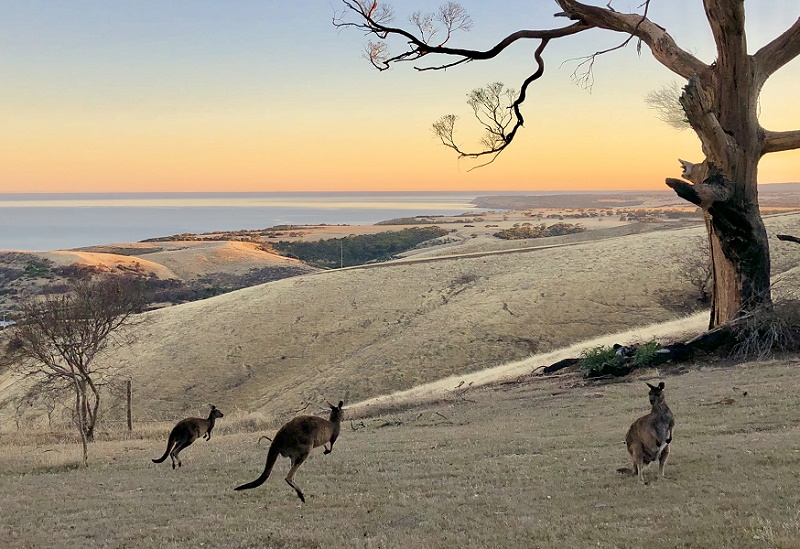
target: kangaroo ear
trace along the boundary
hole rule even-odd
[[[340,409],[341,410],[343,406],[343,401],[340,400],[338,405],[338,409]]]
[[[211,409],[211,410],[215,410],[216,409],[215,405],[210,405]]]
[[[664,382],[660,382],[658,386],[659,389],[662,390],[665,388],[665,384]]]
[[[336,406],[335,406],[328,401],[327,400],[325,401],[328,406],[332,409],[336,409]]]
[[[652,390],[657,390],[657,387],[646,382],[646,385]]]

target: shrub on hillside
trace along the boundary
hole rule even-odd
[[[635,368],[645,368],[653,365],[657,357],[657,353],[662,347],[657,341],[653,340],[641,345],[636,348],[632,357],[632,361]]]
[[[585,377],[596,377],[603,374],[610,368],[615,368],[621,364],[621,357],[617,356],[616,351],[613,347],[607,346],[598,346],[593,348],[587,349],[581,352],[578,364]]]
[[[777,352],[795,352],[800,350],[800,300],[794,299],[783,299],[775,302],[771,308],[763,308],[746,315],[737,321],[732,327],[736,343],[732,352],[732,358],[739,360],[765,360]]]
[[[536,225],[526,224],[521,226],[517,224],[508,229],[504,229],[493,234],[496,238],[511,240],[550,237],[583,232],[587,229],[580,224],[558,223],[548,226],[544,223]]]
[[[11,267],[0,267],[0,291],[6,287],[6,284],[18,279],[23,276],[23,270]]]
[[[657,351],[662,348],[660,344],[654,340],[644,344],[632,347],[622,347],[618,345],[613,347],[605,346],[600,346],[585,350],[581,354],[578,361],[579,366],[587,378],[598,377],[606,375],[621,376],[626,375],[635,369],[654,366],[658,357]]]
[[[53,262],[47,259],[34,258],[27,261],[23,270],[23,276],[27,278],[53,278],[53,273],[52,268]]]

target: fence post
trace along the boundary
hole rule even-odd
[[[127,412],[127,426],[129,431],[132,431],[132,384],[131,380],[126,380],[126,390]]]

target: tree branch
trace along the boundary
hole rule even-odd
[[[800,238],[790,235],[783,234],[779,234],[777,235],[776,235],[779,240],[797,243],[798,244],[800,244]]]
[[[790,150],[800,149],[800,130],[780,132],[768,131],[765,130],[765,136],[762,154],[778,152]]]
[[[800,55],[800,17],[792,26],[779,36],[756,52],[753,56],[759,87],[775,72],[787,63]]]
[[[729,150],[734,150],[736,145],[730,136],[723,129],[715,113],[712,100],[708,92],[704,89],[700,77],[696,75],[691,77],[680,100],[689,121],[696,133],[701,139],[704,154],[713,161],[719,162],[726,158]]]
[[[726,185],[718,183],[714,183],[692,184],[682,180],[673,178],[666,178],[666,184],[675,191],[678,196],[706,210],[715,202],[723,202],[729,198],[731,193],[729,189]]]
[[[391,64],[396,62],[416,60],[430,54],[437,54],[462,57],[462,61],[433,67],[417,67],[418,71],[446,68],[470,60],[486,60],[494,58],[512,44],[521,39],[552,39],[572,35],[592,27],[578,22],[562,28],[535,30],[520,30],[505,37],[493,47],[487,50],[481,50],[449,47],[445,45],[449,40],[454,30],[468,30],[469,25],[455,28],[448,32],[444,40],[437,45],[430,44],[424,32],[418,36],[404,29],[387,25],[392,19],[379,10],[378,2],[369,0],[342,0],[346,8],[359,16],[364,21],[356,22],[346,21],[346,11],[335,15],[332,22],[336,28],[353,27],[384,41],[390,36],[402,37],[407,43],[408,48],[405,52],[389,57],[387,46],[372,44],[368,47],[367,57],[378,70],[387,70]],[[461,7],[456,4],[449,3],[450,10]]]
[[[487,133],[483,141],[486,149],[479,152],[468,152],[463,150],[455,143],[454,134],[454,125],[457,118],[453,115],[448,115],[442,118],[434,124],[434,131],[441,140],[444,145],[453,149],[462,157],[476,158],[491,155],[491,159],[486,163],[470,168],[470,170],[485,166],[493,162],[497,157],[513,140],[517,131],[525,122],[519,106],[525,101],[528,86],[544,74],[545,67],[542,53],[550,41],[544,38],[534,53],[534,57],[538,65],[537,70],[525,80],[515,101],[508,107],[514,115],[510,118],[498,112],[501,107],[497,103],[502,92],[502,84],[492,84],[484,90],[475,90],[471,95],[470,103],[474,110],[476,116],[480,120],[480,107],[488,108],[490,121],[484,123]],[[491,96],[488,102],[474,98],[480,93]],[[513,118],[515,122],[510,131],[505,131]]]
[[[612,9],[588,5],[572,0],[555,0],[564,11],[565,16],[576,19],[588,26],[630,34],[642,40],[651,50],[656,60],[673,72],[687,79],[695,74],[705,75],[710,67],[679,47],[671,36],[662,28],[640,14],[618,12]]]
[[[732,66],[739,60],[745,59],[747,55],[746,37],[744,25],[745,16],[744,9],[744,0],[704,0],[705,13],[711,28],[717,48],[717,64]]]

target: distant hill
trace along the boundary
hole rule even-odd
[[[592,193],[577,192],[561,193],[477,196],[472,203],[480,208],[510,210],[520,210],[538,208],[568,208],[572,209],[603,208],[640,208],[674,206],[689,206],[689,204],[679,198],[670,190],[663,191],[627,191]],[[800,207],[800,183],[775,183],[759,185],[759,192],[762,196],[762,204],[773,207]],[[763,199],[767,199],[766,204]]]
[[[771,193],[774,192],[783,192],[800,193],[800,182],[788,182],[784,183],[775,183],[763,184],[759,185],[759,192]]]

